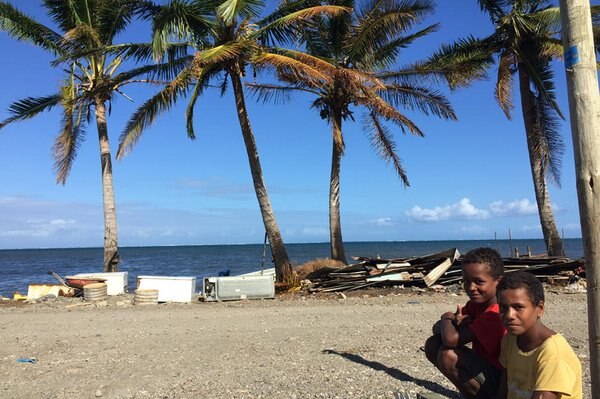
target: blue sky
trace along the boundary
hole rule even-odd
[[[425,138],[407,136],[394,129],[398,152],[407,171],[411,186],[405,189],[391,167],[377,157],[359,123],[345,123],[346,153],[342,161],[341,190],[342,227],[345,241],[473,239],[508,238],[509,228],[513,238],[541,238],[517,92],[512,122],[507,120],[493,99],[493,78],[452,93],[440,88],[449,97],[460,120],[453,122],[406,112],[426,134]],[[264,233],[231,92],[221,97],[216,89],[198,101],[195,116],[197,140],[191,142],[185,134],[184,103],[157,121],[125,159],[113,162],[120,246],[262,243]],[[59,128],[60,114],[57,110],[0,130],[0,248],[100,247],[103,241],[102,198],[96,124],[91,125],[66,185],[55,185],[51,147]],[[250,115],[272,204],[285,242],[328,242],[328,196],[331,149],[330,129],[309,106],[311,98],[299,96],[285,105],[263,105],[247,97]],[[62,74],[48,65],[52,58],[37,47],[17,42],[0,32],[0,48],[5,56],[0,75],[0,120],[6,119],[8,104],[22,97],[48,95],[56,91]],[[437,11],[428,22],[441,22],[441,29],[402,52],[400,65],[428,55],[442,43],[472,34],[479,37],[491,33],[492,25],[473,0],[437,0]],[[579,222],[571,135],[568,120],[562,123],[565,151],[562,170],[562,188],[549,187],[559,229],[566,238],[581,237]],[[113,104],[108,124],[114,157],[120,133],[129,115],[155,91],[155,87],[131,87],[124,89],[134,102],[119,97]],[[558,103],[568,117],[568,107],[564,72],[558,63],[555,67]],[[35,2],[11,2],[44,23],[49,23]],[[138,26],[120,41],[146,41],[150,36],[144,26]]]

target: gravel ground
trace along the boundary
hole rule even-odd
[[[112,297],[106,302],[94,304],[71,298],[62,298],[31,304],[0,301],[0,398],[259,398],[398,398],[401,391],[414,398],[417,392],[433,391],[449,398],[461,397],[426,360],[420,348],[440,314],[466,302],[466,295],[394,289],[362,291],[344,296],[290,295],[273,300],[213,303],[163,304],[156,306],[133,306],[130,295]],[[590,397],[586,294],[566,294],[551,290],[547,293],[546,324],[565,336],[581,359],[584,369],[584,397]],[[37,358],[37,363],[20,363],[18,358]]]

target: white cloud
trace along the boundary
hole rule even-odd
[[[395,225],[395,224],[392,218],[388,217],[383,217],[376,219],[374,222],[376,226],[385,227],[387,227]]]
[[[479,209],[472,205],[469,198],[462,198],[459,202],[439,207],[429,208],[421,208],[420,206],[416,206],[406,213],[410,220],[416,222],[436,222],[450,220],[460,220],[487,219],[489,216],[489,211],[483,209]]]
[[[495,201],[491,203],[489,207],[493,215],[498,216],[513,216],[534,215],[538,213],[537,204],[531,202],[527,199],[522,199],[506,203],[502,201]]]

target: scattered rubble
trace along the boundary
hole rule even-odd
[[[462,280],[461,271],[462,257],[456,247],[442,252],[418,257],[390,259],[359,257],[351,258],[358,263],[347,266],[336,268],[328,268],[325,272],[318,270],[306,276],[306,281],[302,282],[310,292],[336,292],[356,290],[374,286],[380,287],[389,285],[423,288],[427,287],[438,290],[443,287],[459,284]],[[536,255],[503,258],[506,273],[518,270],[524,270],[532,273],[542,281],[550,283],[574,283],[586,275],[583,259],[574,260],[564,257],[552,257]],[[572,287],[572,292],[582,292],[581,284]]]

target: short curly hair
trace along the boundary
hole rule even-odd
[[[506,274],[497,286],[497,293],[498,297],[501,291],[511,289],[518,289],[522,288],[526,290],[528,296],[534,305],[538,305],[545,300],[544,290],[542,285],[535,275],[525,271],[520,270],[512,272]]]
[[[499,253],[495,250],[490,248],[484,247],[480,247],[470,251],[463,257],[462,262],[463,267],[468,264],[479,263],[485,264],[489,265],[490,269],[490,275],[495,279],[496,279],[504,275],[504,264],[502,259]]]

